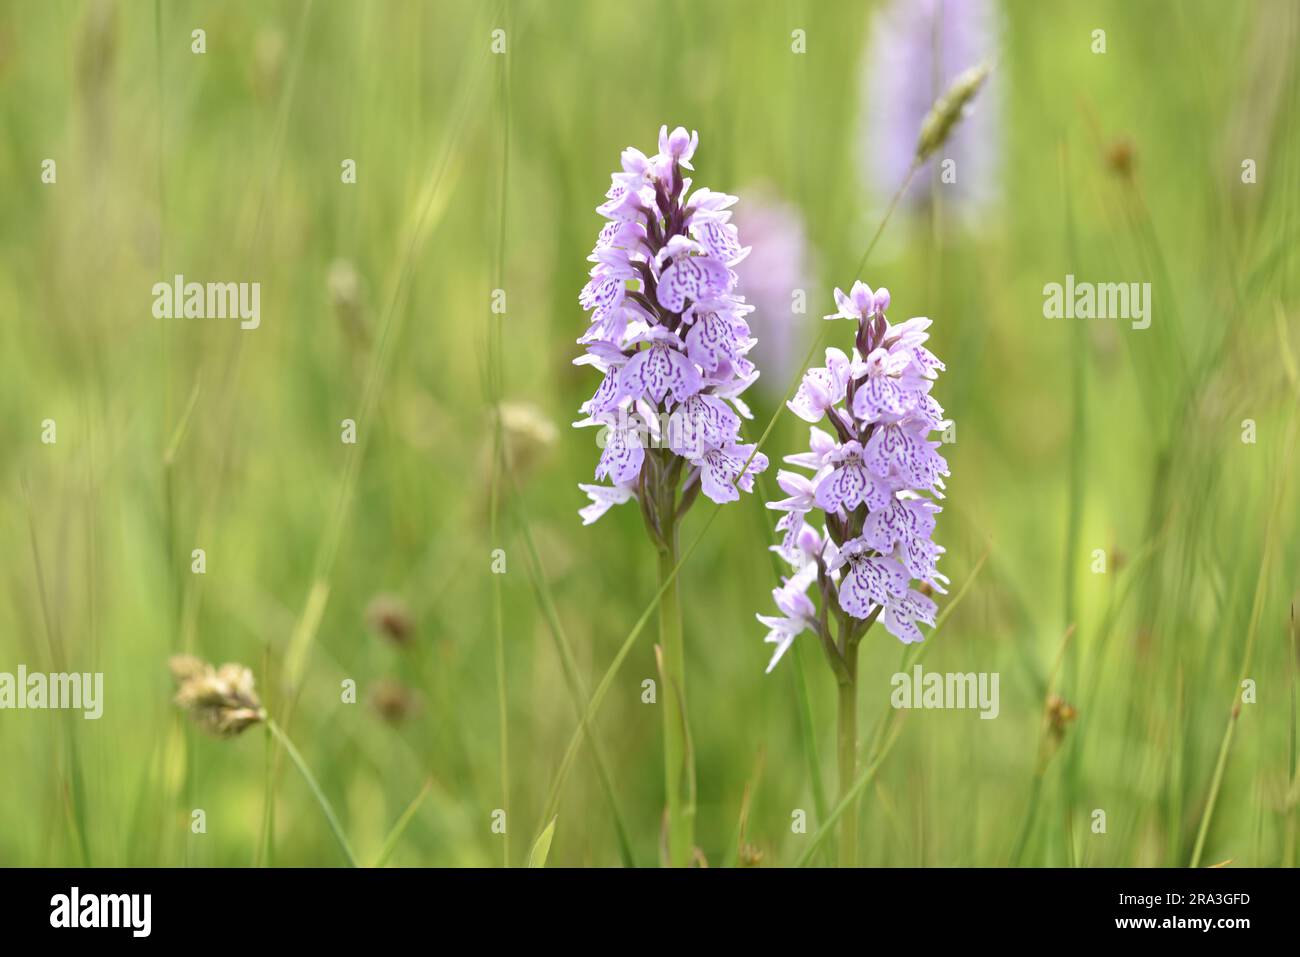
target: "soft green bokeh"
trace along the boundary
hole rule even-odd
[[[489,535],[492,422],[485,383],[492,288],[507,289],[501,358],[505,399],[534,405],[557,432],[516,471],[549,591],[587,687],[594,687],[656,589],[654,555],[632,507],[584,529],[575,515],[597,456],[592,433],[567,428],[597,380],[571,363],[584,322],[577,302],[609,172],[629,143],[650,151],[661,122],[700,130],[696,182],[733,193],[759,183],[801,211],[817,267],[794,339],[802,357],[884,211],[863,194],[857,99],[871,3],[821,2],[222,2],[26,2],[0,2],[0,571],[0,669],[103,671],[107,697],[100,721],[52,711],[0,711],[0,865],[246,865],[259,859],[268,738],[257,728],[230,742],[204,738],[172,707],[167,657],[180,650],[247,665],[331,800],[361,861],[370,862],[426,779],[434,783],[390,857],[393,865],[497,865],[504,855],[491,813],[507,808],[510,864],[523,865],[576,720],[509,498],[498,541]],[[932,316],[933,348],[949,365],[936,393],[958,425],[947,504],[937,532],[954,595],[986,560],[924,659],[927,670],[1000,673],[1001,714],[913,710],[862,803],[862,864],[1005,865],[1024,832],[1023,864],[1187,865],[1242,672],[1256,684],[1236,723],[1201,863],[1296,863],[1295,647],[1287,626],[1297,587],[1298,220],[1297,9],[1293,3],[1008,3],[1000,58],[1005,200],[977,229],[938,229],[930,213],[896,215],[864,276],[893,290],[893,317]],[[770,675],[756,611],[770,611],[772,515],[750,496],[721,512],[681,574],[702,852],[712,866],[736,859],[738,820],[765,865],[794,863],[817,825],[791,660]],[[656,863],[663,796],[659,712],[641,701],[641,681],[655,675],[653,624],[639,638],[595,722],[638,864]],[[549,865],[618,864],[612,818],[585,748],[561,794]],[[152,318],[152,283],[179,272],[192,280],[260,281],[262,326]],[[1042,286],[1065,277],[1153,283],[1153,325],[1044,319]],[[343,862],[310,790],[286,761],[275,776],[274,864]],[[864,739],[884,714],[903,648],[879,627],[864,642],[861,662]],[[834,794],[834,686],[815,641],[800,638],[827,792]],[[510,793],[501,794],[490,562],[502,547]],[[1080,712],[1035,789],[1044,701],[1059,656],[1058,692]],[[318,574],[329,590],[292,709],[286,651]],[[400,595],[415,618],[412,647],[394,648],[367,628],[365,609],[380,594]],[[373,691],[384,678],[402,681],[419,704],[396,728],[376,716]],[[806,442],[806,426],[784,412],[764,448],[775,461]],[[360,279],[355,302],[330,291],[331,265],[342,260]],[[753,395],[755,437],[779,406],[783,384]],[[503,278],[497,279],[506,102],[509,127]],[[1131,177],[1105,162],[1117,140],[1132,144]],[[703,502],[682,532],[691,541],[712,507]],[[505,58],[488,52],[495,27],[508,30]],[[357,419],[359,445],[339,441],[345,418]],[[808,811],[809,834],[791,833],[793,810]],[[357,161],[357,184],[339,182],[344,158]],[[57,160],[57,184],[41,183],[43,159]],[[190,573],[193,548],[206,550],[206,574]],[[358,704],[340,702],[343,680],[356,680]],[[206,834],[190,833],[192,809],[206,811]],[[1258,183],[1241,182],[1243,159],[1257,161]],[[793,29],[806,30],[807,53],[790,52]],[[1107,53],[1089,51],[1096,28],[1107,30]],[[1091,833],[1093,809],[1106,811],[1107,833]]]

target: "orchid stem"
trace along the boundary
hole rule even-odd
[[[659,607],[660,644],[662,653],[665,782],[667,802],[667,845],[669,866],[686,867],[692,860],[694,845],[694,801],[688,787],[691,777],[689,762],[685,688],[684,647],[678,580],[673,574],[677,564],[677,537],[676,522],[669,519],[659,551],[659,569],[662,591]],[[660,513],[671,516],[671,508]]]
[[[857,707],[856,703],[857,643],[850,640],[846,656],[847,675],[840,679],[838,685],[838,774],[840,803],[849,800],[840,819],[840,835],[838,862],[841,868],[857,867],[858,822],[857,799],[848,800],[857,778]]]

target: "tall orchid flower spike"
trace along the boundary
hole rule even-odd
[[[581,405],[578,427],[597,426],[601,453],[594,477],[610,484],[580,484],[591,502],[579,511],[586,525],[594,522],[613,506],[636,499],[658,555],[661,579],[660,624],[664,701],[668,861],[676,867],[694,859],[693,772],[688,765],[683,644],[676,573],[679,522],[701,492],[717,504],[733,501],[753,489],[754,476],[768,466],[767,458],[740,437],[741,420],[752,417],[740,396],[759,375],[746,355],[755,344],[745,318],[752,309],[738,293],[735,267],[748,253],[730,220],[736,197],[692,186],[682,170],[691,171],[699,134],[665,126],[659,131],[658,152],[651,157],[629,146],[597,212],[606,219],[590,257],[590,278],[578,297],[590,324],[578,341],[586,351],[574,363],[593,366],[603,377],[593,396]]]
[[[766,641],[776,646],[767,669],[772,671],[800,633],[816,633],[839,684],[839,768],[841,799],[847,795],[856,775],[856,697],[858,644],[878,618],[888,632],[905,644],[923,640],[920,625],[934,626],[937,608],[931,594],[944,592],[948,579],[936,569],[943,548],[931,541],[948,466],[929,434],[946,426],[944,411],[930,393],[943,364],[925,345],[930,319],[914,318],[893,326],[886,317],[891,294],[856,281],[848,293],[835,289],[836,312],[826,319],[850,319],[855,325],[852,353],[828,348],[825,365],[808,370],[788,407],[811,425],[809,451],[789,456],[784,461],[812,475],[781,470],[776,479],[787,497],[766,506],[783,514],[776,527],[783,540],[774,548],[795,570],[773,594],[781,616],[756,616],[768,630]],[[857,816],[851,804],[841,816],[840,863],[851,866],[856,858]]]

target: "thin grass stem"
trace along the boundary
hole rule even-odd
[[[265,724],[288,755],[303,777],[321,809],[333,834],[350,866],[359,867],[358,862],[332,806],[324,794],[319,784],[295,746],[285,733],[273,719],[268,718]]]

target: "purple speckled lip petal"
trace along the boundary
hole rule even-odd
[[[727,268],[721,261],[701,256],[685,256],[673,263],[662,275],[658,286],[657,295],[659,304],[673,313],[682,313],[689,301],[696,301],[716,297],[726,291],[730,274]]]
[[[616,484],[628,484],[636,480],[644,459],[645,452],[639,436],[626,429],[610,428],[605,446],[595,472],[596,479],[607,477]]]
[[[698,316],[686,336],[686,345],[690,358],[708,372],[714,372],[724,361],[740,359],[740,343],[737,336],[735,323],[716,312],[707,312]]]

